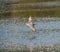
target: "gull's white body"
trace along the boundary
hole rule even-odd
[[[36,30],[32,21],[32,20],[31,16],[30,16],[27,23],[25,24],[28,26],[34,31]]]

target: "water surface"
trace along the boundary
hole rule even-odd
[[[28,27],[27,27],[25,23],[27,22],[27,18],[21,18],[23,19],[17,18],[1,19],[0,21],[0,48],[7,48],[14,45],[14,46],[18,46],[18,47],[22,45],[29,45],[31,43],[37,45],[46,44],[44,45],[49,44],[53,44],[60,43],[60,18],[39,18],[35,17],[37,18],[33,18],[34,24],[35,22],[36,32],[34,32]]]

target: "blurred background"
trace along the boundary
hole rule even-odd
[[[30,16],[30,15],[35,17],[35,16],[39,17],[40,16],[44,17],[45,16],[49,16],[53,17],[51,16],[57,17],[55,16],[60,17],[60,1],[58,0],[0,0],[0,17],[6,17],[4,16],[9,17],[13,17],[11,16],[16,17],[20,17],[18,16],[23,17],[25,17]]]

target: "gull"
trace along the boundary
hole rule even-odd
[[[28,22],[25,24],[32,29],[34,31],[36,31],[35,26],[33,25],[36,25],[32,22],[32,18],[31,16],[28,18]]]

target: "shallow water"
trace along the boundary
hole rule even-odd
[[[34,24],[35,22],[36,32],[34,32],[28,27],[27,27],[25,23],[27,22],[27,18],[21,18],[23,19],[17,18],[2,19],[0,21],[0,48],[7,48],[14,45],[14,46],[18,46],[18,47],[22,45],[29,45],[31,43],[36,45],[45,44],[53,44],[60,43],[60,18],[39,18],[35,17],[37,18],[33,18]]]

